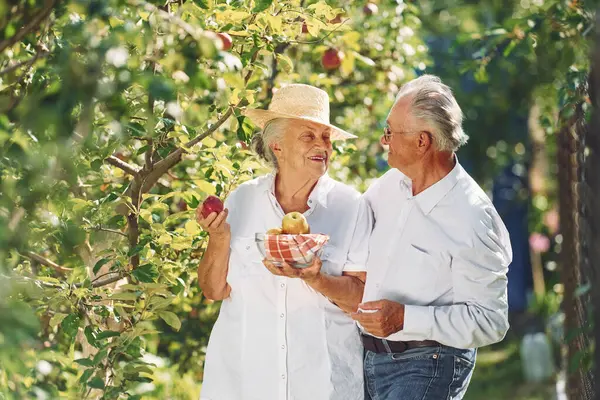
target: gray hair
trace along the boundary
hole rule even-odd
[[[455,151],[467,142],[469,138],[462,129],[463,114],[461,109],[453,95],[451,88],[443,83],[439,77],[431,75],[424,75],[409,82],[402,86],[396,98],[395,104],[401,99],[412,95],[411,110],[413,116],[426,122],[431,128],[434,144],[439,151]]]
[[[268,121],[265,125],[261,133],[255,134],[252,139],[251,148],[257,155],[261,159],[277,171],[278,168],[278,163],[274,153],[270,146],[274,143],[281,139],[288,126],[288,118],[275,118],[275,119]]]

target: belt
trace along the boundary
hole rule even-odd
[[[442,345],[439,342],[431,340],[417,341],[392,341],[381,339],[368,335],[361,334],[361,340],[365,349],[376,353],[402,353],[405,351],[416,348],[427,347],[433,347]]]

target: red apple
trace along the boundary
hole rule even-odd
[[[218,197],[214,196],[209,196],[203,201],[201,213],[203,218],[207,218],[213,211],[218,214],[223,211],[224,207],[223,203]]]
[[[230,50],[232,46],[233,41],[230,35],[226,33],[217,33],[223,44],[223,50],[226,51]]]
[[[341,64],[343,58],[343,54],[336,49],[332,48],[326,50],[322,57],[321,63],[325,69],[330,70],[337,69]]]
[[[376,4],[371,3],[367,3],[363,8],[363,11],[365,15],[370,16],[374,14],[377,14],[378,10],[378,8]]]

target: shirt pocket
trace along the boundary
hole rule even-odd
[[[231,251],[229,263],[228,280],[234,282],[241,278],[266,276],[270,274],[262,262],[263,256],[258,248],[254,237],[237,237],[232,239],[231,244]]]
[[[441,253],[417,245],[412,244],[403,252],[397,255],[402,266],[401,270],[405,276],[401,279],[406,283],[405,291],[413,296],[420,299],[422,298],[427,301],[432,301],[442,294],[440,290],[444,280],[451,283],[451,277],[447,276],[448,270],[444,268],[445,260]]]

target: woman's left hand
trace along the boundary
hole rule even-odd
[[[281,268],[275,265],[270,261],[264,258],[263,263],[268,270],[275,275],[291,278],[299,278],[309,283],[319,278],[322,265],[322,261],[317,257],[315,256],[311,265],[305,268],[295,268],[284,262],[282,263]]]

